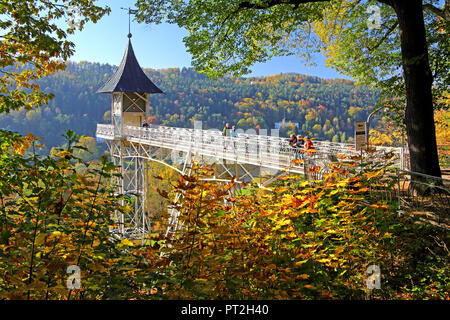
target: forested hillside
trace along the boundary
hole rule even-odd
[[[243,78],[229,77],[213,80],[188,68],[159,70],[145,69],[146,73],[154,83],[164,91],[164,95],[158,94],[150,96],[151,116],[156,116],[156,122],[162,125],[192,127],[194,120],[202,120],[205,127],[222,129],[223,125],[227,121],[243,129],[259,127],[269,129],[284,118],[299,123],[299,132],[311,131],[317,138],[342,142],[351,140],[353,135],[354,120],[365,120],[377,99],[377,93],[364,88],[355,86],[353,82],[346,80],[328,80],[297,74],[285,74],[263,77],[253,77]],[[109,122],[110,97],[106,94],[95,94],[96,90],[110,77],[116,67],[106,64],[83,62],[79,63],[68,63],[65,71],[40,80],[41,87],[45,92],[54,93],[55,98],[49,101],[48,105],[36,110],[23,110],[0,116],[0,128],[21,132],[29,131],[38,136],[44,137],[44,141],[49,147],[61,144],[64,131],[69,128],[83,135],[94,136],[96,123]]]

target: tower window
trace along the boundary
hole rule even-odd
[[[138,94],[134,93],[124,93],[123,106],[123,112],[144,112],[145,114],[146,106],[146,100],[142,99]]]

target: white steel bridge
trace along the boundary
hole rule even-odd
[[[219,130],[208,130],[161,126],[150,125],[148,128],[132,126],[124,126],[121,133],[121,139],[128,142],[128,150],[124,157],[137,157],[163,163],[184,174],[184,170],[179,165],[184,165],[188,156],[192,159],[193,156],[202,156],[204,163],[224,165],[228,164],[247,165],[270,169],[265,172],[284,172],[304,174],[304,162],[295,163],[297,149],[290,147],[286,138],[278,137],[278,130],[273,130],[274,136],[267,135],[267,130],[260,130],[260,134],[239,133],[237,137],[223,136]],[[299,153],[305,158],[319,164],[330,162],[334,156],[339,157],[340,155],[351,156],[359,154],[353,144],[314,140],[315,153],[309,154],[303,149]],[[97,124],[96,137],[111,141],[116,139],[113,125],[103,124]],[[395,153],[399,168],[403,169],[404,157],[403,148],[376,147],[378,151]],[[170,150],[170,157],[160,158],[152,147]],[[267,181],[258,183],[261,187],[267,185]],[[248,177],[253,179],[252,175],[247,173]]]
[[[271,132],[274,136],[266,134],[267,130],[260,130],[259,134],[239,133],[237,137],[223,136],[219,130],[205,130],[151,125],[147,128],[125,125],[119,127],[108,124],[97,124],[96,136],[105,140],[108,145],[114,163],[121,168],[122,178],[114,181],[118,188],[118,194],[136,195],[134,211],[128,217],[122,216],[116,217],[122,227],[119,232],[130,237],[140,237],[148,232],[150,228],[150,222],[145,206],[145,198],[147,190],[147,185],[145,173],[150,162],[158,162],[170,167],[182,174],[190,174],[191,162],[194,161],[212,165],[219,169],[217,175],[209,179],[221,182],[228,182],[234,177],[238,183],[252,181],[262,188],[266,188],[279,177],[288,174],[300,174],[308,177],[308,166],[316,165],[322,168],[326,168],[326,164],[335,161],[339,161],[340,156],[352,156],[359,155],[353,144],[337,143],[314,140],[315,152],[311,154],[297,150],[288,145],[288,139],[277,136],[278,130]],[[386,151],[394,153],[399,168],[403,170],[405,161],[402,148],[377,147],[377,151],[384,155]],[[172,211],[172,225],[176,225],[177,219],[177,212]],[[299,153],[305,161],[292,161],[297,158]],[[178,201],[181,195],[177,194],[175,201]]]

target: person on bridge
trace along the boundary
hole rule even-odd
[[[306,136],[305,139],[305,143],[304,147],[309,156],[312,156],[315,151],[315,148],[312,142],[310,137],[308,136]]]
[[[228,148],[230,142],[229,139],[231,131],[229,122],[228,124],[227,122],[222,132],[223,137],[224,135],[223,141],[224,153],[225,153],[227,148]]]
[[[296,147],[298,151],[297,150],[300,159],[303,159],[303,155],[302,150],[304,147],[304,140],[300,134],[297,137],[297,142],[295,146]]]
[[[222,135],[225,136],[230,136],[230,124],[228,123],[227,122],[222,132]]]
[[[295,135],[293,134],[291,134],[289,141],[289,145],[292,147],[294,147],[297,142],[297,139]]]
[[[233,125],[231,130],[230,131],[230,136],[232,140],[233,140],[233,139],[238,137],[238,133],[237,132],[236,127],[237,126]],[[233,145],[233,148],[236,149],[236,141],[232,141]]]
[[[144,120],[142,126],[142,127],[147,128],[149,128],[149,125],[146,120]]]
[[[298,159],[299,157],[298,148],[297,150],[297,145],[298,141],[296,136],[294,135],[296,134],[291,134],[289,141],[289,146],[294,149],[293,150],[294,159]]]
[[[230,132],[230,136],[233,138],[237,138],[238,136],[237,132],[236,127],[237,126],[233,125],[231,130]]]

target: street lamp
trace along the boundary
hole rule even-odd
[[[370,123],[371,117],[382,109],[384,109],[384,112],[387,112],[388,110],[389,109],[385,107],[381,107],[377,109],[375,109],[372,113],[371,112],[367,118],[366,123],[366,146],[369,146],[369,137]]]

